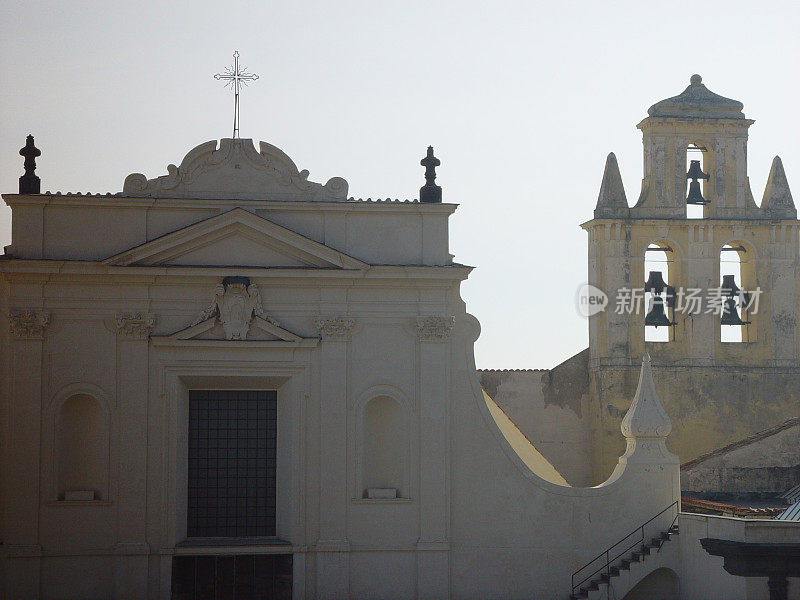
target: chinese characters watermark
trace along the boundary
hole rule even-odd
[[[760,287],[750,291],[720,287],[706,289],[698,288],[667,288],[663,293],[652,293],[643,288],[630,288],[622,287],[613,294],[614,302],[613,313],[618,314],[639,314],[650,312],[655,298],[660,297],[665,306],[673,309],[676,314],[716,314],[720,317],[731,308],[729,299],[734,298],[736,308],[744,310],[748,315],[757,315],[762,291]],[[610,303],[609,295],[598,288],[589,284],[584,284],[579,288],[576,301],[579,314],[589,317],[604,311]]]

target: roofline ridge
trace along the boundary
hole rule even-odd
[[[701,455],[680,465],[681,470],[687,469],[716,456],[723,454],[738,448],[743,447],[760,440],[776,434],[795,425],[800,425],[800,417],[790,417],[781,423],[757,432],[746,437],[733,442],[725,446],[716,449]]]

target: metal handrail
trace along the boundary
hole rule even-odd
[[[676,514],[667,530],[669,531],[674,525],[678,518],[679,511],[677,509],[680,500],[676,500],[671,504],[615,543],[588,562],[572,574],[572,593],[584,583],[589,580],[597,574],[605,570],[609,576],[612,563],[638,545],[644,543],[644,528],[653,521],[676,506]],[[605,556],[605,563],[587,576],[582,579],[576,584],[575,577],[581,573],[584,569]],[[639,538],[620,552],[612,557],[611,554],[614,548],[637,533],[640,534]]]

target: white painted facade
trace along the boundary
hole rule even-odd
[[[623,426],[628,448],[610,480],[594,488],[573,488],[552,483],[532,470],[537,458],[521,458],[492,416],[477,380],[473,352],[480,325],[467,311],[458,289],[472,269],[454,262],[448,247],[448,218],[455,204],[347,201],[347,183],[336,177],[324,185],[310,183],[283,152],[263,142],[257,152],[249,139],[199,145],[162,179],[129,176],[120,195],[3,195],[13,212],[13,240],[0,264],[0,308],[9,321],[2,331],[2,582],[7,598],[170,598],[173,557],[179,555],[291,553],[293,598],[381,598],[568,598],[573,571],[679,498],[678,459],[665,449],[670,423],[660,407],[646,360],[638,392]],[[276,536],[270,540],[226,539],[213,544],[187,537],[187,430],[189,390],[277,390]]]

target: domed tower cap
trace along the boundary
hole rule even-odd
[[[721,96],[710,91],[703,83],[700,75],[696,74],[691,76],[689,85],[680,95],[663,100],[651,106],[648,110],[648,115],[652,117],[699,118],[711,118],[744,119],[743,108],[743,103]]]

